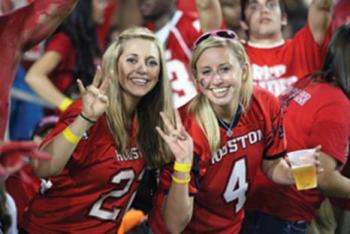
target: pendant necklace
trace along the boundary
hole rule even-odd
[[[224,128],[225,128],[227,137],[232,137],[233,135],[233,133],[232,128],[235,121],[235,117],[234,119],[233,117],[231,121],[228,126],[225,122],[226,121],[224,121],[220,118],[218,118],[219,121]]]
[[[233,118],[232,118],[230,123],[228,124],[223,120],[219,117],[218,118],[219,122],[221,125],[226,131],[226,136],[228,137],[232,137],[233,135],[233,133],[232,128],[237,125],[238,122],[240,118],[241,114],[241,105],[238,105],[237,111],[236,112]]]

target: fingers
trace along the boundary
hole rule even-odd
[[[77,83],[80,94],[81,95],[83,95],[86,91],[86,90],[81,80],[79,79],[77,79]]]
[[[103,80],[101,85],[100,88],[101,92],[105,93],[109,85],[111,80],[111,76],[109,74],[108,77]]]
[[[160,112],[161,117],[163,121],[164,125],[166,128],[168,132],[175,132],[176,130],[171,122],[167,116],[162,112]]]
[[[96,72],[94,77],[92,83],[93,86],[98,87],[100,83],[102,78],[102,74],[101,67],[98,65],[96,69]]]

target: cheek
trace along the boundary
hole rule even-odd
[[[210,85],[210,79],[208,78],[202,78],[204,77],[200,78],[199,77],[198,82],[199,86],[201,90],[204,89],[208,89]]]

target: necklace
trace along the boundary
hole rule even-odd
[[[231,121],[228,126],[227,123],[220,118],[218,118],[219,121],[224,128],[225,128],[227,137],[232,137],[233,135],[233,133],[232,128],[235,121],[235,117],[234,119],[233,117]]]
[[[233,136],[233,132],[232,129],[238,122],[240,118],[241,112],[241,106],[239,105],[236,112],[234,116],[231,120],[229,124],[228,124],[223,120],[219,117],[218,118],[219,122],[226,131],[226,135],[227,137],[231,137]]]

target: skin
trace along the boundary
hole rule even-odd
[[[251,0],[249,5],[246,7],[245,11],[246,21],[241,24],[245,30],[249,29],[249,40],[252,42],[257,42],[274,43],[283,40],[282,27],[287,25],[287,19],[285,15],[282,15],[278,0]]]
[[[141,39],[132,39],[125,43],[125,49],[120,58],[118,64],[119,76],[120,78],[119,82],[121,87],[122,87],[124,100],[130,110],[135,108],[140,99],[153,89],[157,83],[159,79],[160,67],[160,60],[158,50],[153,42]]]
[[[95,23],[99,25],[103,23],[104,21],[104,13],[106,6],[107,8],[108,0],[94,0],[92,1],[93,7],[93,19]]]
[[[214,47],[205,50],[197,61],[197,75],[199,83],[200,91],[207,96],[213,107],[215,112],[221,117],[228,122],[231,120],[237,108],[238,104],[239,94],[242,84],[242,77],[244,70],[241,66],[238,61],[229,48],[225,47],[220,47],[216,48]]]

